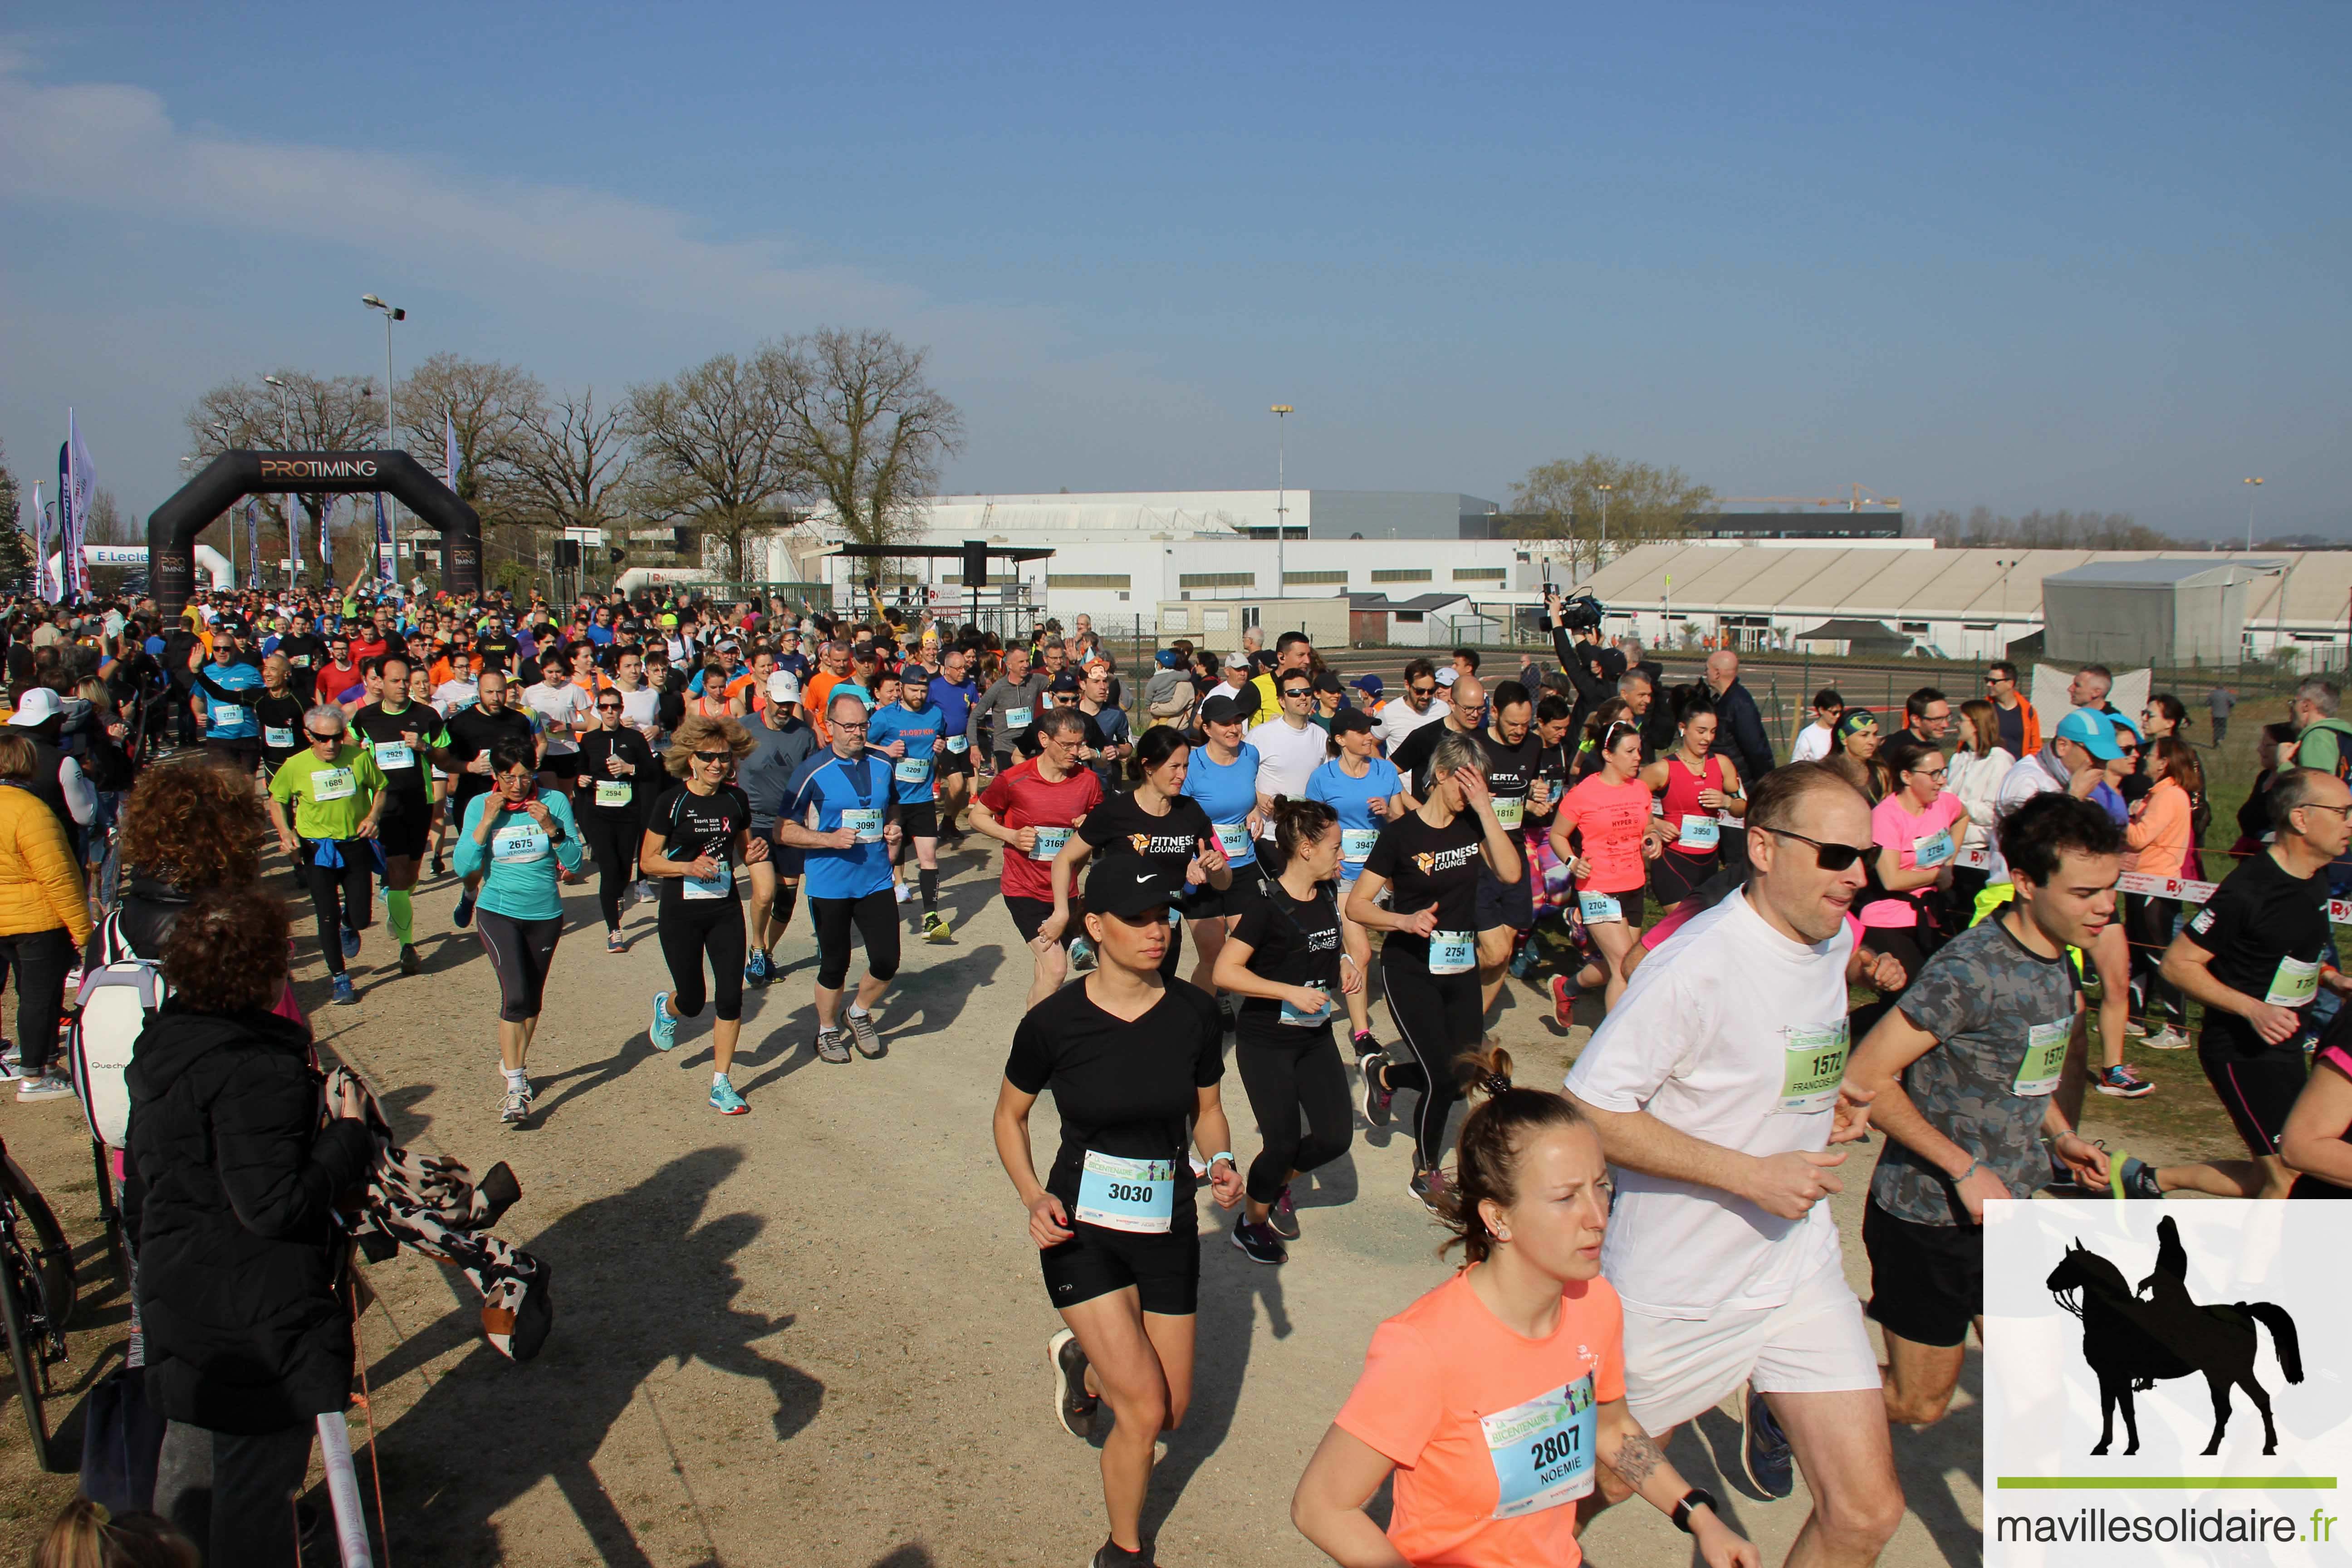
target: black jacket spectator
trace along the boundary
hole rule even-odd
[[[346,1405],[354,1357],[348,1306],[335,1292],[345,1245],[331,1211],[337,1197],[362,1185],[373,1157],[366,1124],[355,1120],[323,1121],[323,1078],[311,1063],[308,1030],[268,1011],[198,1014],[169,1002],[137,1042],[127,1079],[131,1098],[125,1214],[138,1261],[138,1305],[145,1335],[148,1397],[167,1418],[226,1434],[266,1434],[299,1426]]]
[[[1735,679],[1715,700],[1720,726],[1713,750],[1716,754],[1729,756],[1738,770],[1743,789],[1750,787],[1775,765],[1770,747],[1756,703],[1742,683]]]

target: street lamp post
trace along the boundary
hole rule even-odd
[[[2256,492],[2265,480],[2260,477],[2248,477],[2242,481],[2244,486],[2248,487],[2249,509],[2246,539],[2246,548],[2250,552],[2252,549],[2253,529]]]
[[[1600,542],[1596,553],[1596,572],[1600,565],[1605,553],[1607,536],[1607,514],[1610,492],[1613,490],[1613,485],[1609,483],[1597,483],[1595,488],[1601,495],[1601,520]]]
[[[1292,405],[1276,405],[1269,407],[1277,416],[1278,430],[1277,476],[1277,598],[1286,598],[1286,415],[1296,410]]]
[[[393,352],[393,323],[405,320],[405,310],[391,306],[373,293],[362,296],[362,304],[383,314],[385,330],[386,400],[386,419],[383,449],[387,451],[396,450],[398,447],[395,432]],[[376,555],[380,573],[393,570],[391,564],[383,559],[381,542],[372,538],[371,552]],[[383,500],[378,496],[379,519],[382,515]]]

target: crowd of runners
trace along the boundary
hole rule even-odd
[[[26,789],[68,830],[100,914],[114,896],[110,817],[139,771],[212,766],[251,779],[305,892],[333,1004],[354,1005],[380,889],[387,929],[373,985],[418,975],[417,885],[447,877],[499,984],[497,1120],[532,1124],[531,1043],[564,929],[564,886],[593,879],[607,954],[629,950],[628,909],[648,900],[667,984],[641,1003],[657,1050],[711,1014],[712,1112],[753,1110],[731,1078],[747,989],[772,985],[796,920],[814,942],[814,1056],[835,1067],[885,1057],[887,1000],[908,940],[955,944],[941,879],[991,873],[1031,960],[992,1126],[1061,1327],[1047,1348],[1059,1422],[1100,1445],[1107,1529],[1097,1568],[1152,1561],[1139,1526],[1157,1441],[1183,1417],[1193,1368],[1203,1185],[1247,1258],[1279,1267],[1303,1236],[1293,1185],[1350,1150],[1358,1122],[1411,1129],[1397,1178],[1462,1244],[1465,1268],[1382,1325],[1295,1494],[1297,1526],[1339,1563],[1573,1563],[1580,1522],[1638,1493],[1719,1566],[1757,1556],[1662,1456],[1671,1429],[1727,1401],[1741,1415],[1745,1479],[1766,1498],[1811,1492],[1792,1561],[1867,1563],[1903,1512],[1888,1426],[1942,1415],[1981,1310],[1983,1205],[2034,1195],[2307,1197],[2352,1194],[2352,1038],[2328,899],[2352,889],[2352,736],[2330,684],[2307,682],[2271,731],[2230,864],[2207,855],[2205,776],[2179,698],[2117,712],[2107,670],[2079,671],[2063,714],[2038,714],[2005,662],[1963,701],[1928,687],[1877,714],[1824,689],[1783,760],[1726,649],[1689,685],[1554,600],[1549,656],[1498,671],[1472,648],[1347,682],[1300,632],[1223,653],[1177,642],[1122,669],[1085,621],[1004,639],[879,604],[855,625],[784,605],[613,595],[572,605],[341,593],[211,593],[168,622],[146,605],[15,612],[9,642],[10,732],[31,742]],[[2150,1094],[2125,1048],[2189,1049],[2188,1004],[2201,1009],[2194,1049],[2246,1158],[2159,1167],[2079,1136],[2084,1093]],[[18,1098],[71,1093],[50,1056],[68,968],[19,933],[0,936],[19,1003]],[[1514,977],[1591,1034],[1559,1091],[1517,1082],[1495,1020]],[[1826,1198],[1862,1174],[1848,1146],[1876,1133],[1863,1234],[1873,1285],[1866,1306],[1849,1287]],[[1229,1048],[1256,1133],[1241,1150],[1222,1095]],[[1029,1119],[1050,1092],[1060,1136],[1041,1165]],[[1393,1477],[1385,1531],[1366,1508]],[[2208,697],[2218,744],[2231,694]]]

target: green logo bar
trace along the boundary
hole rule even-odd
[[[2061,1476],[2053,1477],[2004,1476],[1997,1479],[1997,1489],[2179,1490],[2336,1489],[2336,1476],[2292,1476],[2270,1478],[2234,1476],[2203,1477],[2178,1476]]]

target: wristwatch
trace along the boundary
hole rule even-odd
[[[1693,1533],[1689,1517],[1696,1507],[1704,1505],[1713,1509],[1717,1509],[1717,1500],[1712,1494],[1702,1489],[1694,1487],[1688,1490],[1671,1510],[1670,1517],[1675,1526],[1685,1533]]]

